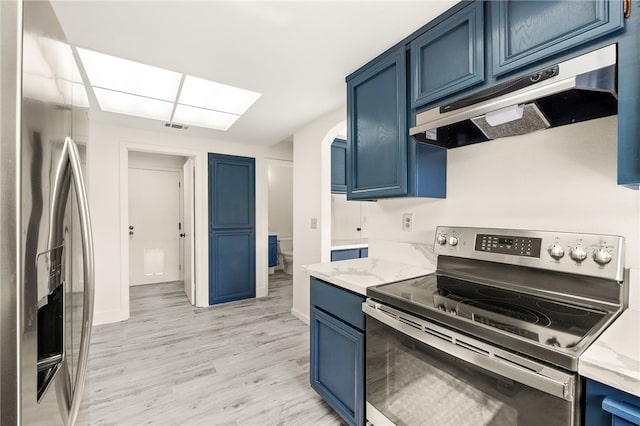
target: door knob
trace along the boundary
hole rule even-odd
[[[183,238],[187,235],[185,233],[181,233],[179,234],[181,238],[182,236]]]
[[[127,228],[130,230],[134,230],[134,226],[131,226],[131,225]]]
[[[129,233],[129,235],[134,235],[134,231],[130,230]]]

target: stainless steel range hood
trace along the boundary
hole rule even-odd
[[[617,114],[616,73],[616,45],[611,45],[519,78],[502,83],[446,105],[426,111],[416,115],[416,126],[410,129],[410,134],[420,141],[448,148],[453,148],[508,136],[515,136],[539,130]]]

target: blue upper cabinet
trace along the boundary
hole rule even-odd
[[[347,193],[346,170],[346,162],[347,140],[336,138],[331,146],[331,193]]]
[[[349,143],[347,153],[347,199],[373,199],[381,197],[400,196],[407,194],[407,145],[408,135],[406,93],[406,63],[404,46],[400,46],[378,60],[362,72],[347,80],[347,104],[348,118],[347,122]]]
[[[462,10],[440,23],[417,38],[410,45],[410,76],[412,84],[411,107],[417,108],[484,81],[484,4],[481,0],[470,4]]]
[[[505,1],[491,2],[493,75],[496,76],[507,73],[591,41],[606,34],[622,29],[624,25],[622,1],[614,0],[554,1]]]
[[[640,121],[637,116],[640,109],[640,80],[637,75],[640,68],[640,2],[635,1],[630,4],[630,17],[626,20],[625,31],[617,38],[618,46],[618,151],[618,183],[637,189],[640,184]]]
[[[347,126],[348,134],[347,157],[347,199],[371,200],[381,198],[411,196],[444,198],[446,194],[446,149],[420,144],[408,136],[406,67],[407,57],[405,45],[400,45],[372,62],[347,78]]]

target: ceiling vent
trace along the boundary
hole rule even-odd
[[[174,129],[183,130],[188,130],[189,128],[188,126],[180,124],[174,123],[165,123],[165,127]]]

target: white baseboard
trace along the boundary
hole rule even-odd
[[[264,287],[259,287],[257,288],[256,289],[256,298],[267,297],[268,295],[268,288]]]
[[[310,320],[308,316],[305,315],[295,308],[293,307],[292,306],[291,311],[292,315],[304,322],[304,323],[308,325],[310,324]]]

